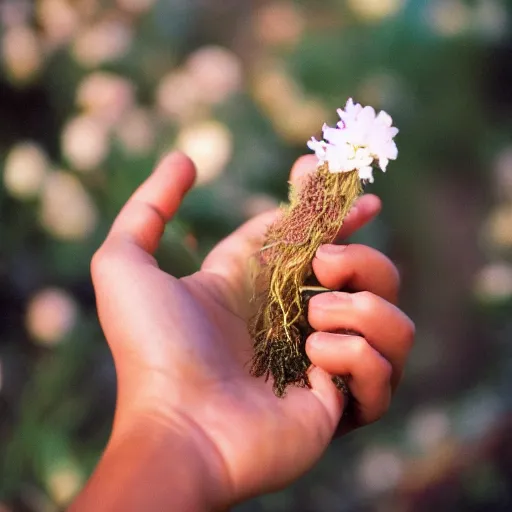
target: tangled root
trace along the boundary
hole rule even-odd
[[[363,191],[357,171],[331,174],[325,164],[311,175],[299,190],[291,189],[290,204],[283,209],[283,215],[269,228],[265,244],[258,256],[258,272],[254,280],[256,313],[249,323],[249,329],[254,345],[251,373],[257,377],[273,378],[273,389],[276,396],[283,397],[289,385],[310,387],[307,371],[311,363],[305,352],[305,341],[312,331],[307,321],[307,309],[302,287],[312,275],[312,261],[320,245],[333,242],[355,200]],[[337,377],[338,386],[343,386]]]

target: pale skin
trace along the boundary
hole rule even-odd
[[[153,256],[167,222],[175,215],[182,199],[193,184],[196,172],[192,163],[184,154],[174,153],[165,157],[119,213],[105,242],[93,258],[92,271],[100,321],[115,361],[118,383],[118,397],[111,439],[93,476],[71,506],[70,511],[222,511],[250,497],[283,488],[311,468],[327,448],[333,436],[376,421],[387,411],[393,392],[399,382],[414,336],[414,324],[396,305],[399,288],[398,272],[389,259],[377,251],[361,245],[321,246],[312,265],[321,286],[337,290],[349,287],[354,293],[325,293],[310,299],[308,320],[317,331],[307,339],[306,350],[313,364],[309,373],[312,389],[290,388],[284,400],[274,397],[271,383],[250,376],[247,364],[251,356],[251,341],[246,328],[249,311],[248,260],[263,244],[266,229],[279,212],[267,212],[245,224],[212,250],[199,272],[179,280],[161,271]],[[343,240],[378,214],[381,201],[368,194],[359,200],[339,234]],[[331,375],[349,375],[349,385],[355,401],[349,417],[343,418],[345,398],[331,382]],[[292,170],[291,181],[298,185],[304,175],[315,170],[315,157],[301,157]],[[349,336],[334,333],[345,328],[362,334]]]

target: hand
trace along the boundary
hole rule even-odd
[[[161,271],[153,257],[166,223],[174,215],[195,177],[193,163],[181,153],[166,157],[122,209],[108,237],[93,259],[92,270],[100,320],[115,361],[118,380],[118,400],[113,438],[121,438],[136,423],[150,433],[153,428],[191,440],[216,483],[212,506],[226,507],[250,496],[282,488],[308,470],[321,456],[338,428],[344,407],[344,398],[331,382],[330,375],[348,375],[355,406],[345,430],[375,421],[387,410],[393,389],[397,386],[415,331],[412,323],[395,305],[399,283],[397,271],[387,258],[375,250],[359,245],[320,247],[312,266],[321,285],[333,289],[351,288],[357,294],[327,293],[314,297],[309,304],[309,321],[318,331],[307,340],[307,353],[314,365],[310,371],[311,389],[290,388],[284,400],[274,397],[271,383],[248,375],[252,346],[246,327],[249,311],[248,260],[262,245],[266,228],[278,214],[275,210],[251,220],[219,244],[205,260],[200,272],[179,280]],[[361,198],[339,234],[344,239],[378,213],[381,204],[374,195]],[[315,158],[304,157],[295,164],[291,180],[297,182],[315,167]],[[345,328],[361,333],[363,337],[332,334]]]

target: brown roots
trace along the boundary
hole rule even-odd
[[[259,255],[259,266],[255,282],[255,304],[257,311],[250,323],[249,328],[254,344],[254,355],[252,361],[251,373],[257,377],[263,376],[267,379],[272,375],[274,393],[281,398],[285,393],[287,386],[310,387],[307,371],[311,363],[305,352],[305,341],[311,330],[307,320],[307,308],[302,288],[312,274],[311,263],[320,245],[331,242],[335,239],[344,219],[355,201],[362,191],[361,183],[357,172],[331,174],[326,166],[320,166],[316,172],[309,176],[299,191],[291,190],[289,205],[284,208],[283,214],[268,230],[266,242]]]

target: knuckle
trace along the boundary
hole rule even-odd
[[[399,291],[401,282],[400,273],[394,262],[387,256],[381,252],[373,248],[360,244],[352,244],[347,247],[346,251],[355,261],[364,259],[373,261],[375,269],[378,269],[379,274],[384,277],[390,288],[393,301],[396,301]]]
[[[355,293],[353,297],[356,307],[363,313],[367,314],[371,313],[374,309],[376,305],[377,300],[376,296],[372,293],[368,291],[360,291],[362,292]]]
[[[369,353],[372,349],[364,338],[359,336],[353,336],[351,342],[351,351],[353,356],[356,361],[364,361],[368,357]]]
[[[388,386],[392,379],[393,373],[393,367],[388,361],[381,357],[381,366],[380,370],[382,378],[383,384],[384,382],[386,386]]]
[[[112,271],[119,263],[118,253],[112,245],[112,242],[104,242],[102,246],[95,252],[91,260],[90,270],[93,281],[97,281]]]
[[[367,371],[371,374],[375,382],[376,388],[381,391],[388,388],[391,383],[393,375],[393,367],[390,362],[375,350],[371,348],[372,354],[366,356]]]

